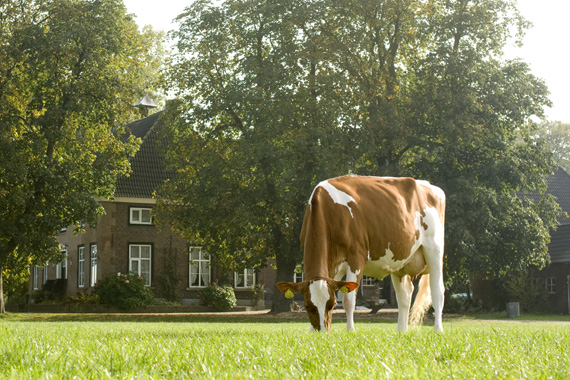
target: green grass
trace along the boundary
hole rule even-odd
[[[248,318],[137,316],[13,314],[0,319],[0,378],[48,379],[73,378],[83,379],[126,378],[148,379],[152,378],[259,379],[438,379],[442,378],[477,379],[567,379],[570,373],[570,323],[456,320],[444,321],[444,334],[433,333],[431,326],[414,329],[407,333],[396,333],[394,321],[356,320],[356,333],[346,332],[342,321],[337,318],[331,334],[308,333],[308,321],[267,318]]]

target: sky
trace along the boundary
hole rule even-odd
[[[528,31],[523,41],[523,48],[509,47],[506,51],[506,57],[511,58],[518,57],[530,65],[532,73],[545,81],[550,91],[550,97],[554,107],[545,109],[547,119],[553,121],[560,121],[570,124],[570,45],[567,41],[570,37],[570,24],[567,19],[570,12],[570,0],[518,0],[518,7],[524,17],[533,23],[533,27]],[[128,12],[135,14],[137,23],[141,26],[146,25],[152,25],[154,29],[168,31],[174,27],[172,20],[182,12],[186,6],[191,4],[193,0],[124,0]]]

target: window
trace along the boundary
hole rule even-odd
[[[207,287],[210,283],[211,270],[210,265],[210,256],[205,252],[203,252],[202,247],[191,246],[189,249],[189,287]]]
[[[97,281],[97,244],[91,244],[90,251],[90,285],[91,287],[95,286],[95,285]]]
[[[152,224],[151,209],[152,208],[141,208],[131,207],[130,210],[130,223],[133,224],[139,224],[150,225]]]
[[[46,284],[46,283],[48,280],[48,265],[46,264],[43,268],[43,280],[42,284]]]
[[[129,247],[129,271],[143,277],[145,280],[146,287],[151,285],[151,262],[152,246],[147,244],[130,244]]]
[[[63,260],[57,264],[56,269],[56,279],[67,279],[67,247],[62,247],[60,251],[64,256],[65,256]]]
[[[298,283],[304,281],[304,273],[303,269],[301,265],[297,265],[293,276],[293,282]]]
[[[551,294],[555,293],[555,277],[549,277],[545,279],[546,292]]]
[[[255,273],[254,269],[250,268],[247,268],[243,270],[238,272],[234,272],[234,280],[235,288],[245,288],[250,287],[255,285]]]
[[[376,278],[363,275],[363,276],[361,280],[361,285],[364,286],[372,286],[376,285]]]
[[[77,275],[78,283],[78,287],[84,287],[85,283],[85,251],[85,247],[83,246],[79,246],[78,249],[78,277]]]
[[[34,266],[33,268],[32,279],[33,284],[32,285],[34,290],[37,289],[38,289],[38,284],[39,268],[38,266]]]

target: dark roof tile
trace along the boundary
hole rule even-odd
[[[163,165],[164,158],[159,146],[160,131],[163,129],[163,123],[161,119],[162,112],[158,112],[144,119],[132,123],[127,126],[134,136],[142,139],[141,146],[135,155],[131,160],[131,173],[127,176],[120,177],[117,182],[115,196],[121,197],[152,198],[153,193],[165,180],[169,178],[169,174],[164,170]]]

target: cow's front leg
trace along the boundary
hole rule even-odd
[[[357,289],[353,291],[343,295],[343,307],[345,311],[347,319],[347,330],[351,332],[355,331],[354,322],[354,314],[356,303],[356,292],[359,290]],[[358,274],[361,270],[357,270],[357,273],[353,272],[350,267],[349,267],[346,273],[346,281],[357,282],[358,284]]]
[[[354,313],[356,302],[356,290],[349,293],[343,295],[343,306],[346,314],[347,320],[347,330],[351,332],[355,331],[354,324]]]
[[[395,292],[398,305],[398,319],[397,330],[403,332],[407,331],[408,321],[408,317],[411,303],[411,299],[414,288],[413,284],[409,275],[405,275],[401,277],[392,274],[391,277]]]

